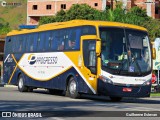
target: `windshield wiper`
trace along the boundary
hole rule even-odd
[[[141,70],[141,69],[137,61],[137,59],[132,53],[131,48],[130,50],[130,45],[127,40],[125,28],[124,29],[124,33],[126,45],[127,52],[128,60],[127,58],[128,66],[129,68],[131,65],[132,61],[135,62],[136,65],[138,69],[140,74],[142,73]],[[133,57],[132,58],[132,56],[133,56]],[[121,70],[120,69],[120,71],[121,71]]]
[[[122,59],[120,63],[121,63],[121,66],[118,72],[119,75],[123,69],[124,65],[125,61],[126,62],[124,58],[125,54],[124,56],[124,53]]]

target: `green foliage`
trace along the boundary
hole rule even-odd
[[[97,10],[93,8],[86,4],[74,4],[76,5],[72,5],[72,7],[67,11],[66,12],[67,17],[66,15],[67,19],[67,20],[80,19],[90,20],[94,20],[95,16],[95,13]]]
[[[55,19],[56,22],[60,22],[67,21],[66,14],[66,13],[63,9],[58,12],[57,13]]]
[[[133,24],[141,26],[143,26],[143,23],[149,20],[151,18],[147,16],[146,10],[138,7],[134,7],[129,10],[131,11],[128,11],[125,18],[126,18],[124,22],[126,23]]]
[[[5,22],[1,17],[0,20],[0,34],[7,34],[11,29],[9,25],[9,23],[5,23]]]
[[[147,21],[142,25],[146,28],[148,29],[146,30],[148,30],[151,41],[155,41],[153,40],[157,37],[160,37],[160,21],[159,21],[155,19],[151,19]]]
[[[39,24],[40,25],[50,23],[56,22],[55,17],[56,16],[42,16],[44,17],[40,17]]]

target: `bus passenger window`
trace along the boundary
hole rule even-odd
[[[69,49],[75,49],[75,40],[68,40],[68,43]]]
[[[82,35],[96,35],[96,31],[95,27],[91,26],[85,26],[83,27],[82,28]]]
[[[51,36],[47,39],[49,40],[48,47],[51,48],[51,45],[53,37]]]
[[[78,48],[78,45],[75,44],[78,43],[78,40],[76,39],[77,37],[76,31],[77,32],[76,28],[70,28],[72,29],[68,29],[67,32],[65,40],[66,41],[65,45],[65,49],[68,50],[73,50]]]
[[[33,51],[33,43],[30,39],[29,44],[30,44],[29,51]]]
[[[22,52],[22,40],[20,40],[19,43],[19,50],[17,51]]]
[[[60,40],[58,42],[58,50],[64,50],[64,41]]]
[[[59,30],[57,31],[58,35],[56,36],[57,44],[58,42],[58,46],[57,50],[64,50],[64,46],[65,34],[65,30]]]
[[[17,36],[15,36],[14,35],[13,40],[16,41],[16,44],[13,44],[13,52],[17,52],[17,44],[18,46]]]

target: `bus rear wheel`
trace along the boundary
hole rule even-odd
[[[111,101],[116,102],[118,102],[122,100],[122,97],[110,97]]]
[[[18,90],[21,92],[27,92],[28,91],[28,87],[24,85],[24,79],[22,75],[19,75],[18,80]]]
[[[68,96],[75,99],[78,98],[80,98],[80,94],[78,92],[77,88],[77,84],[74,78],[75,77],[71,77],[68,84],[67,91]]]

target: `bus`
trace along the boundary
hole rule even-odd
[[[143,27],[127,24],[115,22],[98,21],[80,20],[74,20],[70,21],[64,22],[46,24],[30,30],[22,29],[24,30],[14,30],[8,33],[5,41],[4,66],[4,82],[7,84],[17,85],[20,92],[32,91],[37,88],[46,88],[51,94],[63,93],[72,98],[79,98],[81,94],[92,94],[108,96],[114,101],[119,101],[124,97],[149,97],[151,89],[152,63],[151,59],[153,55],[150,41],[148,35],[147,30]]]

